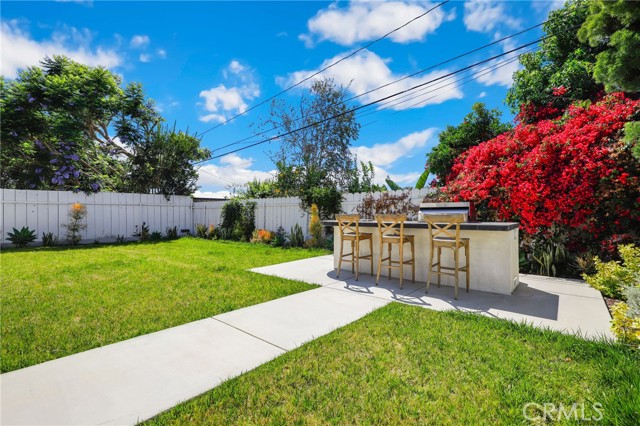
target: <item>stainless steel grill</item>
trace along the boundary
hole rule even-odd
[[[464,214],[467,222],[475,220],[475,213],[472,205],[468,202],[448,202],[444,203],[421,203],[419,207],[419,215],[418,219],[422,221],[424,215],[451,214]]]

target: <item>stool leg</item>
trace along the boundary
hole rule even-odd
[[[427,284],[425,293],[428,293],[429,288],[431,279],[434,254],[434,247],[432,243],[430,246],[430,252],[428,268],[427,275]]]
[[[454,269],[455,277],[455,281],[454,294],[456,301],[458,298],[458,284],[459,278],[458,280],[459,256],[459,251],[458,249],[454,249],[454,265],[455,271]]]
[[[355,241],[353,240],[351,240],[351,257],[352,273],[354,273],[355,261],[355,256],[354,249]]]
[[[391,274],[392,256],[392,244],[390,243],[388,243],[388,257],[389,255],[388,264],[388,279],[391,279]]]
[[[470,272],[470,259],[469,254],[470,248],[467,246],[465,246],[466,269],[466,292],[469,292]]]
[[[415,283],[415,246],[414,241],[411,241],[410,243],[411,247],[412,271],[412,282]]]
[[[344,241],[341,240],[340,243],[340,248],[339,261],[337,275],[336,277],[339,278],[343,256],[343,251]]]
[[[381,240],[380,245],[380,255],[378,261],[377,273],[376,278],[376,285],[377,287],[378,283],[381,271],[383,255],[384,245]]]
[[[370,256],[370,261],[371,275],[373,276],[374,273],[373,268],[373,238],[369,238],[370,252],[371,258]]]
[[[403,289],[403,272],[404,266],[403,249],[404,245],[402,241],[401,241],[399,245],[399,262],[400,270],[399,274],[400,284],[400,289]]]
[[[359,240],[358,238],[355,242],[355,248],[356,250],[354,254],[355,258],[355,277],[356,281],[358,281],[359,275],[359,260],[360,256],[359,245]]]
[[[441,284],[441,247],[438,247],[437,256],[437,274],[438,272],[437,280],[437,284],[439,288]]]

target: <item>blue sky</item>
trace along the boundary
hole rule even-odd
[[[420,1],[330,2],[293,1],[285,2],[153,2],[4,2],[1,11],[1,74],[14,79],[19,69],[38,63],[45,55],[64,54],[89,65],[103,65],[121,76],[125,82],[140,81],[169,123],[201,133],[257,104],[303,78],[421,14],[437,3]],[[549,11],[562,3],[555,1],[452,1],[322,74],[347,86],[352,97],[518,31],[544,21]],[[458,124],[476,101],[485,102],[488,107],[503,109],[505,119],[513,118],[503,102],[518,62],[513,62],[496,69],[479,68],[474,74],[460,75],[461,81],[447,79],[403,102],[358,118],[363,127],[352,148],[360,160],[373,161],[379,183],[388,175],[402,185],[413,185],[424,167],[425,155],[437,142],[437,133],[449,124]],[[268,155],[279,147],[275,141],[207,162],[201,169],[199,184],[204,195],[225,193],[231,185],[240,185],[254,178],[271,178],[274,167]],[[353,105],[374,100],[421,83],[539,38],[539,29],[359,98]],[[252,125],[267,117],[268,108],[265,104],[203,135],[202,144],[212,150],[253,135]],[[281,96],[289,103],[298,103],[302,89],[294,89]],[[228,150],[217,150],[214,154],[224,154]]]

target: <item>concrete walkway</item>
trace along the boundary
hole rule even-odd
[[[410,280],[404,280],[404,290],[400,290],[398,280],[380,276],[379,286],[375,286],[375,277],[360,273],[359,282],[355,280],[347,265],[338,280],[333,264],[333,255],[319,257],[253,269],[256,272],[295,280],[299,280],[348,293],[363,295],[387,301],[395,301],[419,306],[440,311],[453,309],[521,322],[526,322],[537,327],[546,327],[567,333],[576,334],[586,338],[613,338],[610,329],[610,316],[605,303],[600,293],[580,280],[566,279],[520,274],[520,284],[512,295],[506,295],[474,291],[466,293],[461,285],[459,300],[454,300],[453,287],[430,285],[429,294],[425,294],[425,283],[412,284]]]
[[[336,279],[331,255],[254,269],[254,272],[304,281],[323,287],[260,304],[4,374],[0,376],[0,419],[2,425],[131,425],[146,419],[215,387],[227,379],[237,376],[309,341],[343,326],[392,301],[412,304],[438,310],[457,309],[544,326],[589,337],[610,336],[608,311],[599,293],[580,282],[522,275],[520,287],[510,296],[477,292],[461,293],[458,301],[453,300],[453,288],[432,286],[429,295],[424,295],[424,284],[405,282],[405,289],[399,290],[397,281],[384,279],[375,287],[373,277],[361,274],[359,283],[346,270]]]

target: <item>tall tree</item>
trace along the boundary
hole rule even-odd
[[[472,112],[466,115],[462,123],[457,126],[448,125],[446,129],[439,134],[439,142],[427,156],[427,166],[425,172],[436,175],[438,184],[444,184],[446,178],[451,172],[455,159],[462,153],[470,148],[510,130],[511,124],[501,122],[502,113],[498,109],[488,110],[483,103],[475,103],[472,107]]]
[[[307,93],[303,94],[299,105],[289,105],[281,99],[273,100],[269,117],[262,123],[262,127],[275,127],[282,136],[280,149],[270,156],[279,170],[275,181],[283,192],[301,197],[303,208],[308,209],[314,203],[318,205],[322,218],[330,217],[340,210],[341,190],[348,188],[357,165],[355,157],[350,150],[351,142],[358,138],[360,126],[356,120],[355,114],[345,103],[346,91],[343,87],[339,87],[330,79],[314,81]]]
[[[132,190],[158,191],[167,195],[175,193],[187,193],[195,188],[195,169],[191,162],[205,159],[210,152],[200,149],[198,139],[162,126],[163,120],[150,99],[146,98],[141,84],[131,83],[122,89],[120,77],[101,67],[90,67],[61,56],[43,59],[40,67],[31,67],[21,72],[15,81],[0,80],[0,128],[2,137],[0,155],[0,186],[10,188],[70,190],[87,192]]]
[[[582,42],[578,39],[577,32],[589,14],[588,0],[575,0],[566,2],[564,7],[550,13],[548,19],[543,28],[548,37],[541,44],[539,51],[522,55],[520,61],[524,68],[514,73],[514,82],[507,95],[506,101],[513,112],[519,112],[523,106],[538,108],[550,106],[563,109],[575,100],[593,99],[603,87],[592,77],[597,55],[602,49]],[[563,96],[558,96],[554,89],[562,88]]]
[[[589,6],[589,14],[578,33],[579,40],[594,48],[602,51],[597,55],[594,71],[594,76],[597,81],[604,84],[608,92],[617,91],[640,92],[640,2],[619,0],[615,1],[592,0]]]

